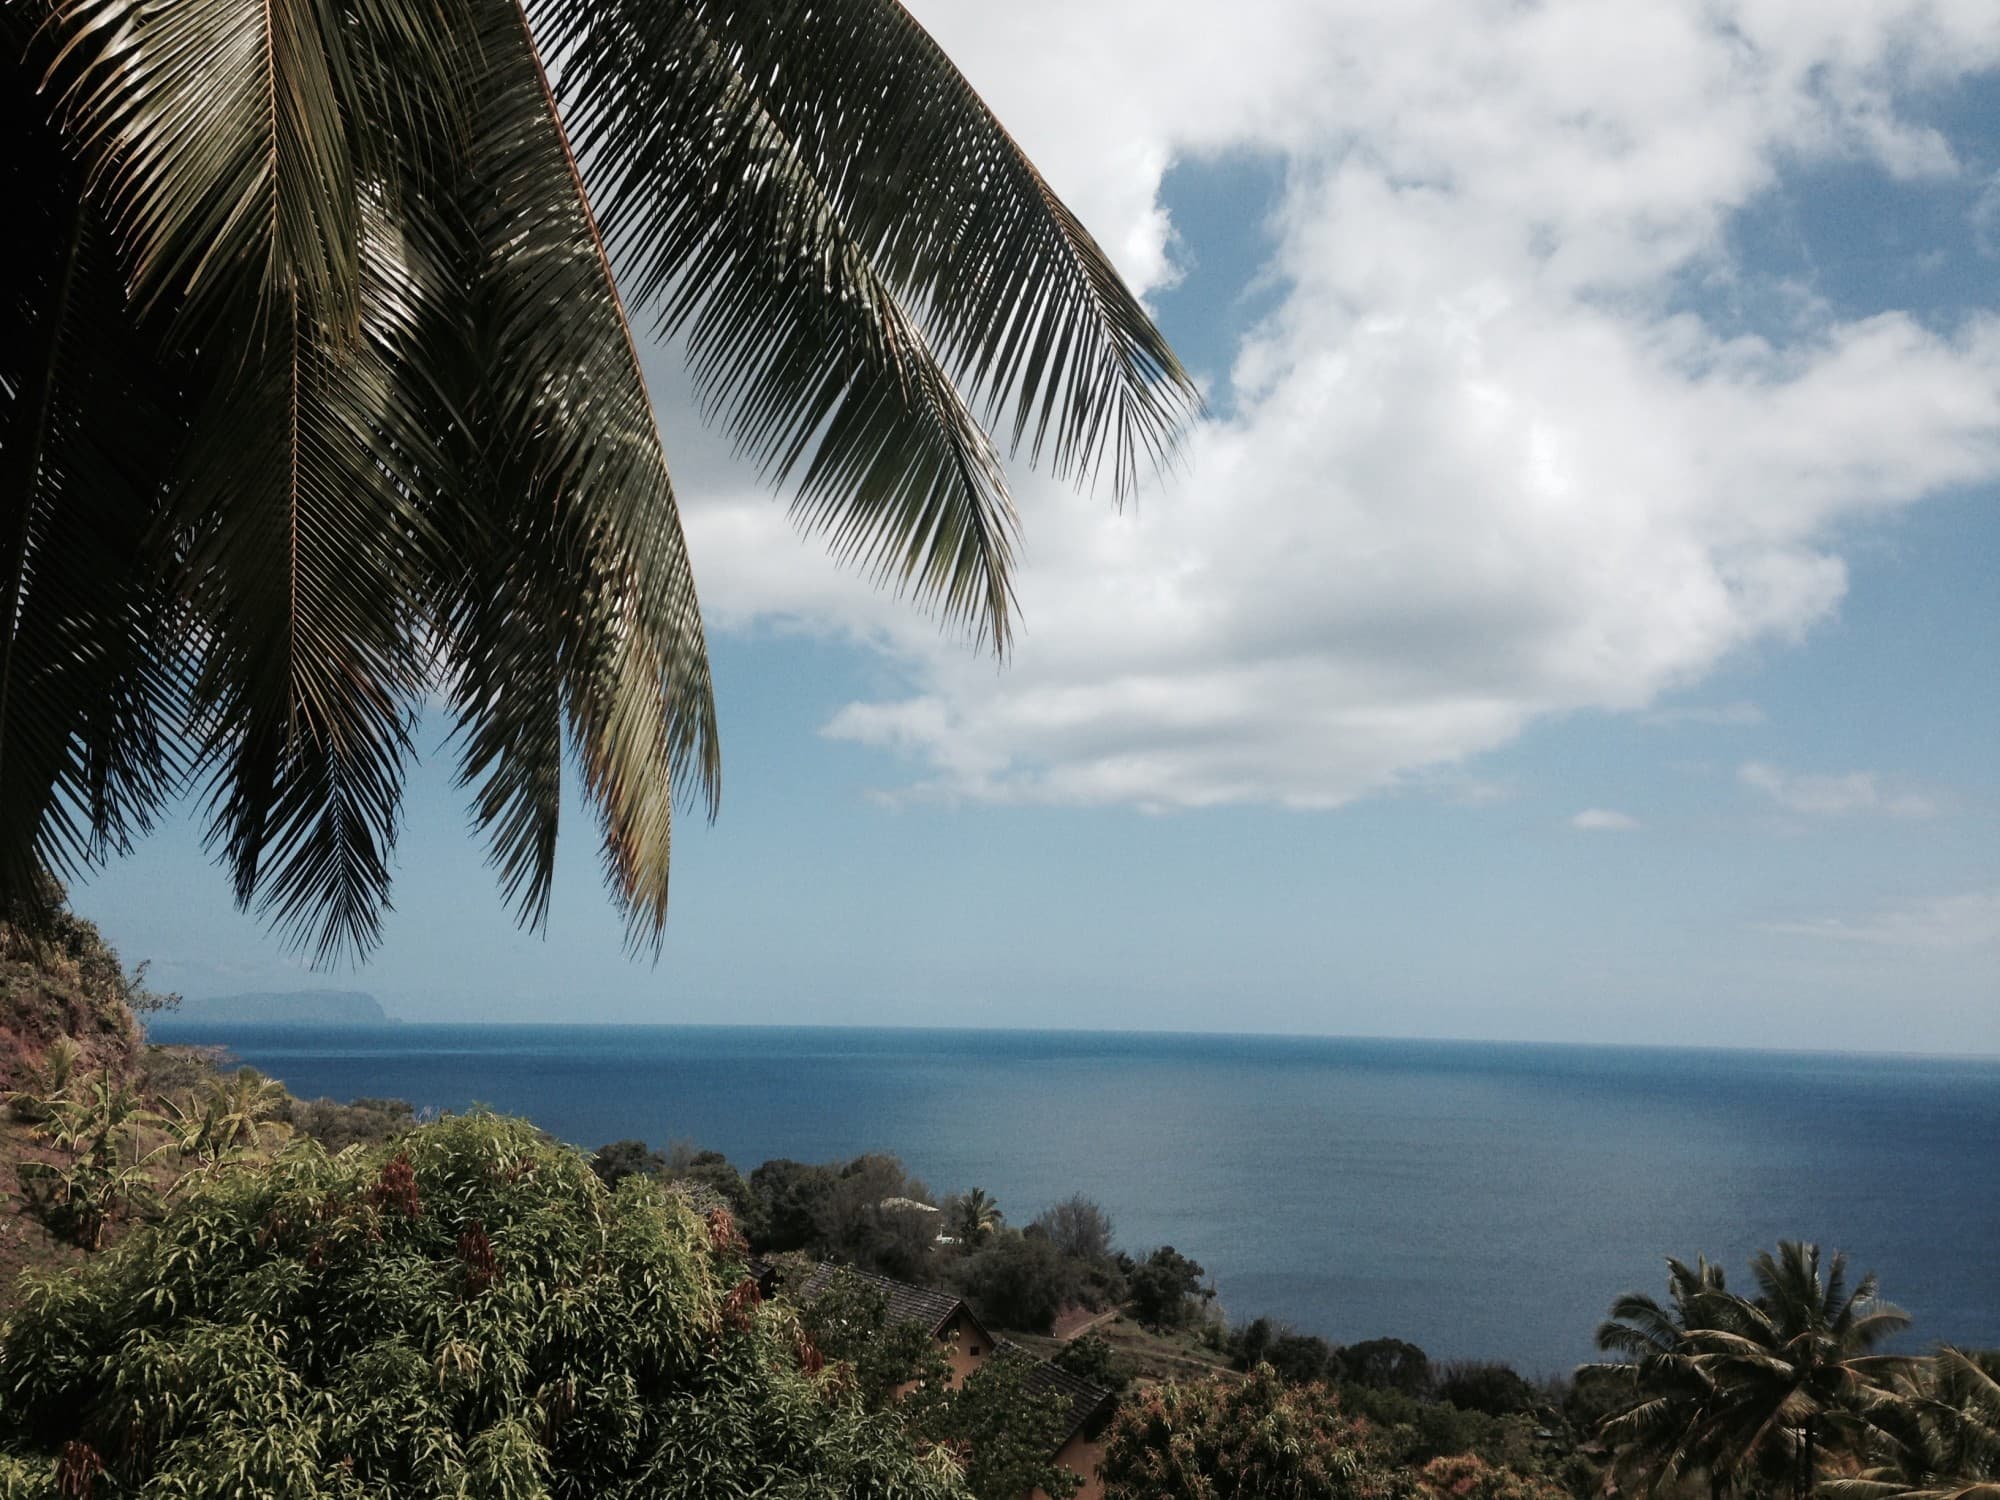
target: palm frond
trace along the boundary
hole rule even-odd
[[[473,354],[454,440],[466,500],[451,521],[456,572],[442,582],[445,660],[453,671],[462,767],[509,896],[530,923],[545,915],[554,852],[566,718],[603,831],[607,872],[640,940],[657,936],[665,915],[673,804],[703,797],[712,811],[720,776],[712,688],[691,572],[651,406],[607,257],[522,14],[515,0],[480,0],[466,66],[478,78],[466,201],[470,226]]]
[[[1091,475],[1109,453],[1117,495],[1129,494],[1144,460],[1163,461],[1198,397],[1176,357],[1096,242],[1052,190],[935,42],[895,0],[678,0],[656,8],[664,18],[691,17],[721,46],[847,223],[862,251],[910,306],[920,307],[947,361],[996,415],[1012,397],[1012,442],[1049,459],[1058,475]],[[559,35],[581,39],[594,26],[583,0],[549,0],[547,11]]]
[[[157,521],[181,426],[172,416],[174,377],[150,340],[132,325],[109,236],[55,133],[31,102],[31,67],[15,48],[24,41],[10,24],[0,65],[0,116],[9,145],[0,174],[15,215],[19,259],[0,307],[0,900],[34,890],[41,868],[68,875],[143,832],[181,770],[164,721],[176,718],[173,614]]]
[[[426,657],[413,616],[438,545],[420,494],[442,469],[427,410],[401,375],[412,305],[424,298],[423,269],[389,220],[371,213],[365,217],[360,342],[348,346],[310,318],[298,296],[260,336],[243,329],[201,368],[207,379],[177,497],[179,523],[189,535],[187,592],[206,647],[194,691],[203,767],[211,774],[212,844],[224,851],[240,902],[257,905],[288,937],[322,956],[365,953],[377,941],[397,826],[410,719],[426,681]]]
[[[948,622],[971,624],[1004,650],[1008,635],[1014,514],[997,454],[913,318],[859,243],[837,203],[723,44],[689,11],[632,2],[560,12],[567,122],[599,183],[608,229],[639,304],[654,308],[662,335],[685,333],[694,377],[711,411],[777,484],[797,479],[793,512],[803,525],[828,535],[837,553],[941,609]],[[633,57],[672,60],[668,67],[633,67]]]

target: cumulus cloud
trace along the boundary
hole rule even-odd
[[[1577,831],[1618,833],[1639,831],[1643,826],[1637,818],[1620,811],[1598,808],[1590,808],[1578,812],[1569,821],[1569,826]]]
[[[1278,309],[1244,336],[1232,371],[1233,409],[1190,434],[1185,470],[1124,513],[1026,479],[1023,629],[1015,659],[999,671],[790,540],[780,508],[741,492],[688,508],[705,603],[724,625],[774,617],[870,643],[900,667],[905,687],[843,708],[825,732],[906,756],[904,795],[1166,808],[1254,802],[1318,809],[1436,775],[1511,740],[1538,718],[1586,709],[1641,713],[1752,642],[1798,640],[1843,597],[1842,528],[2000,472],[2000,318],[1931,327],[1893,308],[1845,320],[1805,297],[1778,334],[1747,332],[1706,307],[1702,288],[1742,280],[1726,230],[1795,164],[1843,157],[1906,177],[1959,171],[1950,143],[1904,109],[1906,97],[2000,63],[2000,33],[1989,0],[1732,0],[1557,0],[1530,8],[1494,0],[1261,0],[1218,24],[1214,7],[1185,0],[922,1],[913,5],[1143,287],[1172,281],[1172,232],[1157,191],[1175,158],[1243,149],[1281,154],[1288,170],[1269,276],[1283,290]]]
[[[1770,924],[1768,930],[1788,935],[1883,947],[1947,952],[2000,946],[2000,887],[1945,897],[1860,918],[1834,918]]]
[[[1896,817],[1919,818],[1933,816],[1938,809],[1934,799],[1912,791],[1889,789],[1875,772],[1863,771],[1840,774],[1796,774],[1762,762],[1747,762],[1738,769],[1739,782],[1762,793],[1786,811],[1804,816],[1838,817],[1856,814],[1878,814]]]

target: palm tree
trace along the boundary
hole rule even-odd
[[[1942,1345],[1931,1358],[1913,1361],[1896,1399],[1880,1403],[1871,1414],[1877,1451],[1856,1476],[1824,1482],[1820,1490],[1831,1500],[2000,1500],[2000,1350],[1969,1351]]]
[[[1689,1336],[1704,1325],[1707,1305],[1726,1290],[1723,1268],[1699,1256],[1693,1267],[1669,1256],[1667,1304],[1637,1291],[1619,1297],[1595,1335],[1598,1348],[1621,1357],[1616,1364],[1594,1367],[1630,1381],[1630,1398],[1603,1421],[1598,1434],[1611,1450],[1611,1472],[1626,1484],[1635,1482],[1648,1494],[1658,1494],[1699,1473],[1706,1475],[1711,1497],[1721,1497],[1733,1477],[1711,1442],[1710,1421],[1717,1397],[1710,1374],[1697,1362]]]
[[[1822,1457],[1831,1444],[1855,1453],[1862,1449],[1869,1417],[1894,1399],[1889,1383],[1907,1370],[1908,1359],[1874,1352],[1882,1342],[1910,1325],[1907,1313],[1877,1299],[1877,1279],[1870,1273],[1849,1289],[1846,1256],[1837,1252],[1823,1262],[1818,1245],[1782,1240],[1775,1255],[1760,1251],[1751,1264],[1759,1289],[1755,1299],[1724,1293],[1703,1297],[1705,1324],[1688,1335],[1696,1363],[1718,1392],[1709,1420],[1715,1450],[1735,1466],[1756,1468],[1802,1498],[1818,1480]]]
[[[208,1078],[199,1093],[184,1106],[175,1103],[166,1122],[179,1156],[195,1160],[197,1173],[206,1173],[230,1160],[262,1149],[267,1142],[283,1141],[291,1127],[273,1117],[288,1096],[282,1085],[245,1066],[229,1073]]]
[[[243,902],[323,958],[376,942],[418,706],[445,702],[459,770],[507,898],[528,925],[547,913],[566,758],[600,824],[608,883],[637,941],[659,941],[675,807],[715,807],[720,772],[711,685],[692,574],[637,346],[640,330],[683,343],[703,407],[835,551],[1004,653],[1010,632],[1014,514],[996,442],[1077,481],[1109,470],[1118,497],[1168,454],[1195,399],[1188,376],[1106,257],[932,41],[893,0],[18,0],[0,9],[0,94],[17,270],[0,305],[0,899],[125,848],[180,788],[207,790],[210,839]]]
[[[964,1245],[977,1245],[999,1228],[1003,1221],[997,1202],[982,1189],[975,1187],[951,1203],[950,1223],[954,1234]]]

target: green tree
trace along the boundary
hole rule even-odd
[[[664,1155],[650,1148],[644,1141],[627,1138],[601,1146],[591,1157],[591,1168],[607,1187],[614,1188],[629,1176],[659,1177],[665,1171],[666,1161]]]
[[[1896,1400],[1877,1403],[1871,1414],[1871,1454],[1858,1475],[1823,1481],[1819,1489],[1831,1500],[2000,1500],[2000,1350],[1970,1351],[1943,1345],[1932,1357],[1913,1362]]]
[[[1586,1368],[1612,1386],[1612,1405],[1598,1432],[1611,1451],[1612,1471],[1650,1493],[1658,1493],[1698,1474],[1706,1476],[1710,1495],[1720,1497],[1734,1477],[1733,1459],[1720,1449],[1714,1421],[1718,1398],[1711,1372],[1699,1359],[1690,1335],[1709,1324],[1719,1299],[1728,1296],[1723,1268],[1700,1257],[1692,1266],[1669,1256],[1666,1304],[1637,1291],[1619,1297],[1595,1337],[1599,1349],[1620,1356],[1618,1363]]]
[[[1377,1338],[1343,1346],[1336,1352],[1346,1379],[1360,1386],[1397,1392],[1413,1398],[1429,1396],[1433,1382],[1431,1366],[1426,1350],[1407,1341],[1390,1338]]]
[[[1130,1385],[1134,1372],[1131,1362],[1119,1355],[1107,1339],[1093,1332],[1070,1339],[1050,1356],[1051,1363],[1104,1390],[1119,1394]]]
[[[800,1300],[800,1321],[820,1358],[845,1366],[863,1403],[871,1410],[887,1410],[913,1383],[942,1389],[950,1371],[944,1349],[930,1329],[911,1319],[890,1320],[884,1291],[844,1267],[816,1287],[811,1298]]]
[[[1185,1327],[1201,1304],[1213,1298],[1213,1290],[1203,1285],[1204,1267],[1169,1246],[1161,1246],[1133,1268],[1127,1276],[1128,1293],[1135,1314],[1141,1322],[1160,1329]]]
[[[719,766],[712,692],[692,574],[636,341],[645,331],[683,341],[701,405],[837,553],[1001,650],[1009,640],[1015,525],[1000,449],[1019,450],[1071,481],[1107,471],[1119,497],[1170,449],[1195,398],[1189,378],[1109,261],[929,37],[895,0],[495,0],[19,0],[0,9],[0,109],[16,268],[0,316],[0,899],[123,848],[183,786],[212,788],[210,837],[241,901],[317,955],[366,952],[379,937],[415,711],[443,697],[463,780],[507,899],[530,925],[547,914],[566,756],[600,825],[608,881],[637,941],[660,939],[675,804],[715,806]]]
[[[55,1161],[23,1160],[16,1169],[27,1209],[57,1235],[88,1251],[102,1249],[108,1228],[120,1217],[152,1208],[158,1202],[151,1171],[152,1154],[145,1150],[143,1131],[158,1120],[143,1098],[123,1079],[107,1069],[73,1081],[63,1092],[46,1100],[46,1114],[34,1125],[36,1137],[56,1153]]]
[[[1106,1454],[1102,1464],[1107,1500],[1348,1500],[1371,1490],[1365,1432],[1344,1416],[1332,1391],[1323,1385],[1288,1386],[1267,1366],[1261,1366],[1239,1385],[1212,1380],[1168,1383],[1146,1390],[1123,1406],[1106,1435]]]
[[[976,1247],[983,1243],[1003,1225],[1004,1217],[995,1201],[981,1188],[973,1187],[967,1193],[948,1199],[945,1210],[948,1231],[966,1247]]]
[[[257,1152],[289,1135],[291,1127],[279,1117],[289,1102],[284,1086],[245,1066],[224,1075],[212,1075],[204,1080],[187,1106],[170,1106],[165,1122],[180,1158],[193,1161],[195,1171],[210,1171],[243,1154]]]
[[[1908,1327],[1909,1315],[1877,1298],[1877,1281],[1872,1272],[1850,1287],[1843,1253],[1823,1258],[1818,1245],[1783,1240],[1775,1253],[1759,1251],[1751,1266],[1759,1291],[1753,1299],[1721,1292],[1704,1298],[1711,1315],[1689,1337],[1698,1364],[1717,1392],[1709,1424],[1718,1461],[1737,1469],[1753,1468],[1797,1498],[1809,1494],[1819,1478],[1822,1459],[1831,1447],[1851,1456],[1862,1451],[1870,1412],[1890,1396],[1889,1383],[1906,1368],[1907,1359],[1877,1352],[1881,1342]]]
[[[962,1263],[958,1275],[963,1292],[982,1320],[995,1327],[1048,1334],[1062,1308],[1074,1300],[1077,1285],[1074,1269],[1043,1236],[1009,1231],[994,1236],[990,1243]]]
[[[1081,1487],[1081,1477],[1056,1462],[1054,1456],[1066,1435],[1070,1403],[1055,1390],[1037,1390],[1030,1384],[1034,1361],[1024,1354],[1001,1351],[951,1390],[934,1383],[911,1395],[907,1404],[912,1430],[922,1439],[957,1454],[964,1464],[967,1486],[978,1500],[1019,1500],[1037,1489],[1052,1500],[1067,1500]]]
[[[228,1170],[202,1182],[156,1227],[134,1233],[78,1272],[37,1280],[0,1340],[0,1487],[25,1496],[158,1494],[441,1497],[448,1496],[702,1497],[749,1492],[784,1495],[865,1494],[931,1500],[965,1493],[948,1455],[916,1456],[898,1419],[869,1414],[845,1384],[809,1370],[803,1333],[789,1308],[759,1302],[732,1248],[658,1184],[635,1178],[609,1193],[581,1157],[522,1122],[476,1115],[418,1128],[391,1146],[333,1156],[298,1140],[271,1165]]]

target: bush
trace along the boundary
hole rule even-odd
[[[1463,1409],[1497,1417],[1534,1411],[1540,1403],[1537,1392],[1532,1385],[1510,1367],[1499,1363],[1468,1362],[1448,1365],[1439,1374],[1435,1383],[1435,1393],[1438,1399]]]
[[[344,1105],[331,1099],[291,1100],[279,1110],[277,1117],[298,1132],[315,1140],[332,1153],[353,1145],[381,1145],[411,1129],[416,1122],[414,1107],[406,1101],[363,1097]]]
[[[1064,1343],[1051,1358],[1051,1363],[1090,1383],[1115,1394],[1123,1392],[1131,1382],[1135,1372],[1131,1363],[1117,1353],[1108,1340],[1095,1333],[1088,1333]]]
[[[1355,1385],[1398,1392],[1413,1397],[1423,1397],[1429,1394],[1433,1383],[1430,1362],[1424,1350],[1413,1344],[1393,1338],[1379,1338],[1345,1346],[1338,1351],[1345,1378]]]
[[[609,1194],[577,1153],[550,1143],[525,1122],[475,1115],[417,1128],[396,1145],[332,1156],[299,1142],[268,1168],[227,1170],[195,1188],[167,1218],[63,1279],[38,1278],[0,1342],[0,1477],[19,1495],[268,1494],[298,1497],[514,1495],[703,1497],[723,1493],[963,1495],[955,1463],[941,1453],[918,1459],[895,1419],[869,1415],[842,1384],[809,1374],[795,1314],[759,1303],[730,1242],[652,1183],[633,1179]]]
[[[591,1169],[606,1186],[614,1189],[626,1178],[635,1176],[656,1178],[665,1170],[666,1160],[662,1154],[649,1148],[645,1142],[637,1139],[626,1139],[602,1145],[591,1157]]]
[[[1076,1282],[1073,1269],[1046,1237],[1003,1231],[995,1233],[987,1246],[965,1259],[960,1272],[962,1292],[982,1321],[993,1327],[1047,1334],[1061,1309],[1075,1298]]]
[[[1158,1248],[1127,1272],[1128,1293],[1138,1320],[1154,1328],[1175,1329],[1188,1325],[1200,1305],[1213,1297],[1213,1291],[1201,1285],[1206,1271],[1200,1264],[1178,1253],[1171,1245]]]
[[[1167,1384],[1150,1389],[1123,1407],[1108,1432],[1102,1469],[1107,1500],[1346,1500],[1381,1491],[1381,1476],[1370,1471],[1366,1429],[1347,1419],[1330,1389],[1322,1385],[1287,1387],[1267,1365],[1239,1385],[1210,1380]]]

